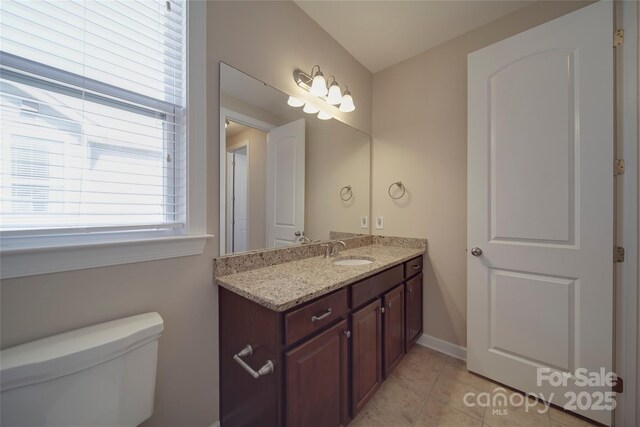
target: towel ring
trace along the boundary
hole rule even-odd
[[[340,196],[341,200],[346,201],[350,200],[353,196],[352,188],[349,184],[348,186],[343,186],[340,192]],[[349,195],[348,196],[348,197],[345,196]]]
[[[395,200],[397,200],[401,198],[405,195],[406,191],[406,189],[402,182],[398,181],[391,184],[388,189],[388,193],[391,198]],[[397,186],[402,189],[402,192],[399,196],[395,197],[391,194],[391,190],[393,186]]]

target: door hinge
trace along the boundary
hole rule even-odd
[[[624,383],[622,378],[618,376],[617,376],[612,387],[612,391],[616,393],[623,393],[624,387]]]
[[[622,45],[624,41],[624,29],[617,29],[614,34],[613,48],[614,47],[618,47]]]
[[[624,159],[615,159],[614,162],[614,176],[616,176],[623,175],[625,170],[625,164]]]
[[[625,258],[625,250],[623,247],[617,246],[615,247],[614,248],[614,263],[620,263],[624,262]]]

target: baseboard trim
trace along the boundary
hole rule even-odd
[[[448,355],[455,358],[466,361],[467,355],[467,348],[465,347],[454,344],[426,334],[424,334],[417,340],[417,344],[437,351]]]

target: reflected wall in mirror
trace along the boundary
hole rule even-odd
[[[283,247],[301,244],[308,241],[329,240],[329,232],[369,233],[368,219],[363,225],[363,217],[369,218],[370,190],[370,136],[335,119],[321,120],[314,114],[308,114],[287,104],[288,95],[224,63],[220,63],[220,193],[221,197],[220,222],[220,255],[261,249]]]

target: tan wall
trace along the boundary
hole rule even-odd
[[[481,48],[581,7],[587,2],[542,2],[529,6],[387,69],[374,75],[372,187],[372,217],[384,215],[385,228],[380,234],[427,238],[429,259],[425,266],[425,302],[424,333],[466,347],[466,203],[467,159],[466,155],[467,95],[467,54]],[[399,180],[403,181],[407,189],[407,197],[397,202],[392,201],[387,194],[388,185]]]
[[[370,202],[370,136],[334,120],[324,122],[307,120],[305,188],[305,230],[308,237],[313,240],[328,240],[330,231],[358,233],[368,233],[367,229],[360,229],[360,216],[368,214]],[[342,201],[340,197],[341,188],[347,185],[352,186],[352,198],[348,201]]]
[[[1,344],[4,348],[64,331],[125,316],[157,310],[165,319],[165,330],[160,342],[154,415],[144,426],[209,426],[218,419],[217,289],[212,285],[212,258],[218,255],[219,240],[213,239],[207,243],[204,255],[4,280],[1,285]],[[209,233],[218,235],[219,111],[218,103],[219,61],[224,61],[284,91],[292,92],[292,70],[297,67],[308,69],[319,62],[329,74],[334,74],[350,85],[358,109],[348,117],[357,126],[369,132],[371,121],[371,74],[355,60],[313,21],[292,2],[216,2],[207,4],[207,86],[207,147],[207,193],[207,224]]]
[[[266,247],[266,188],[267,148],[267,133],[253,128],[249,128],[227,139],[227,150],[231,151],[247,141],[248,149],[247,226],[248,228],[247,245],[247,250],[262,249]]]

